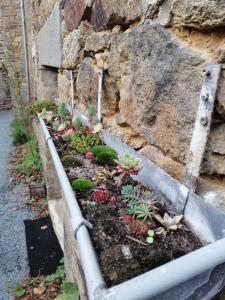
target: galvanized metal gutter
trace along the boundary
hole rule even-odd
[[[97,299],[130,300],[147,300],[176,286],[225,262],[225,238],[201,248],[173,261],[128,281],[109,289],[108,291],[108,295]]]
[[[225,262],[225,214],[201,203],[201,198],[192,193],[184,194],[188,197],[187,206],[185,212],[186,221],[189,222],[193,229],[192,214],[192,209],[196,210],[196,214],[193,218],[197,225],[200,225],[200,229],[204,231],[202,236],[207,240],[207,235],[210,235],[208,241],[213,241],[220,238],[219,240],[155,269],[109,289],[107,289],[101,273],[97,258],[86,226],[82,223],[81,227],[77,231],[78,225],[83,220],[84,220],[79,206],[62,164],[50,135],[44,122],[39,115],[40,123],[46,139],[64,195],[70,212],[71,222],[75,231],[80,253],[82,266],[88,291],[89,300],[143,300],[151,299],[158,296],[160,300],[160,294],[177,286],[201,274],[207,271],[211,272],[215,268],[219,265]],[[114,147],[120,154],[130,148],[121,142],[116,143],[112,136],[103,131],[103,139],[109,143],[114,143]],[[201,217],[201,211],[203,208],[206,212],[206,218],[215,217],[215,220],[207,220]],[[151,163],[152,172],[155,167],[156,173],[161,174],[158,167]],[[177,198],[173,196],[174,189],[170,188],[171,194],[164,192],[170,197]],[[151,183],[160,179],[157,176],[152,178]],[[87,122],[87,118],[80,114],[84,122]],[[146,182],[148,178],[144,174],[142,179]],[[164,172],[163,174],[164,181],[168,175]],[[180,185],[174,180],[173,186]],[[146,159],[136,153],[136,155],[144,160]],[[200,217],[200,224],[195,220]],[[146,175],[149,166],[147,164]],[[182,191],[183,185],[180,186]],[[203,227],[207,227],[205,231]]]
[[[46,126],[42,118],[38,116],[42,130],[43,130],[46,142],[49,148],[52,158],[58,177],[63,193],[67,203],[70,214],[70,218],[71,222],[74,232],[76,231],[76,238],[78,243],[80,256],[86,282],[88,293],[89,299],[92,300],[96,289],[105,287],[105,283],[101,273],[96,254],[91,241],[90,236],[87,229],[85,224],[83,223],[84,221],[79,205],[76,199],[72,188],[58,154],[54,144]]]

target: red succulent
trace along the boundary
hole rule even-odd
[[[114,196],[113,196],[109,199],[112,204],[116,204],[117,200],[118,199]]]
[[[94,192],[92,196],[92,199],[97,202],[100,203],[104,203],[108,200],[109,196],[109,195],[108,191],[104,190],[98,190]]]
[[[90,160],[94,159],[95,155],[93,154],[95,153],[89,152],[86,153],[86,158]]]
[[[122,218],[122,222],[126,225],[130,224],[133,220],[133,217],[129,215],[123,215]]]
[[[149,228],[147,224],[146,223],[142,221],[137,219],[133,219],[131,223],[129,225],[131,231],[133,235],[138,236],[146,236]]]

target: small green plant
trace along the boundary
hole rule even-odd
[[[58,115],[64,122],[67,116],[67,112],[65,103],[61,103],[58,107]]]
[[[146,239],[146,242],[149,244],[153,244],[154,240],[155,233],[154,230],[148,230],[148,235]]]
[[[127,172],[131,174],[137,175],[138,173],[142,168],[140,159],[135,158],[134,156],[127,153],[126,153],[116,161],[119,166],[120,169],[121,167],[121,172]]]
[[[63,284],[63,293],[57,297],[56,298],[55,300],[80,300],[79,291],[76,285],[72,282],[64,281]]]
[[[46,282],[58,282],[60,284],[65,277],[64,260],[64,259],[63,257],[60,261],[60,263],[55,272],[55,273],[52,274],[47,276],[46,278]]]
[[[155,207],[156,199],[156,195],[153,193],[144,191],[143,189],[129,185],[125,185],[127,186],[123,186],[121,192],[127,202],[128,213],[132,216],[141,219],[145,221],[148,219],[152,220],[152,217],[158,209]]]
[[[41,117],[47,121],[48,122],[52,121],[53,117],[53,112],[52,111],[48,111],[44,108],[41,113]]]
[[[88,113],[90,117],[95,117],[96,115],[96,109],[94,105],[90,105],[88,108]]]
[[[76,190],[78,190],[84,192],[90,190],[94,188],[94,184],[91,180],[83,178],[79,178],[75,180],[72,183],[72,187]]]
[[[36,113],[41,113],[43,110],[44,109],[47,111],[51,111],[55,109],[56,107],[56,106],[52,101],[48,100],[37,100],[35,101],[31,104],[29,108],[29,112],[34,115]]]
[[[28,128],[29,126],[29,121],[26,119],[16,117],[11,124],[11,132],[13,140],[13,144],[15,145],[22,144],[26,143],[29,139],[30,137]]]
[[[79,153],[85,154],[85,153],[89,152],[92,147],[101,144],[101,140],[99,136],[94,134],[85,134],[73,133],[71,136],[71,144],[74,149]]]
[[[81,166],[82,164],[79,160],[74,157],[73,155],[67,154],[68,155],[64,155],[61,160],[65,168],[66,167],[72,167]]]
[[[26,292],[26,290],[20,285],[18,285],[14,288],[10,289],[10,290],[14,296],[17,296],[15,297],[20,298],[24,296]]]
[[[32,138],[31,138],[27,144],[27,154],[24,159],[20,166],[19,165],[19,170],[24,173],[29,173],[33,171],[41,172],[43,170],[42,163],[39,156],[37,142],[34,137]]]
[[[137,203],[129,203],[128,206],[128,214],[132,216],[142,220],[144,222],[148,219],[152,220],[153,209],[150,205],[146,203],[142,203],[138,201],[135,202]]]
[[[59,120],[54,120],[52,124],[52,127],[54,131],[57,131],[60,125],[60,124]]]
[[[75,129],[80,130],[84,129],[83,128],[83,124],[80,118],[79,117],[75,117],[73,120],[73,124]]]
[[[157,197],[155,193],[154,192],[144,191],[143,189],[136,186],[128,185],[126,185],[122,187],[121,192],[125,199],[132,204],[137,202],[135,201],[139,201],[148,203],[152,205],[154,205],[156,202]]]
[[[112,148],[108,146],[104,145],[98,145],[100,146],[96,146],[91,149],[91,152],[95,154],[96,158],[96,162],[99,164],[104,165],[115,165],[115,161],[118,157],[117,156],[117,152]]]

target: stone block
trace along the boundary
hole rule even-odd
[[[70,71],[66,70],[64,70],[58,73],[58,86],[59,98],[68,103],[71,104],[71,78],[70,80],[71,76]]]
[[[92,4],[94,0],[65,0],[64,9],[64,14],[65,22],[67,30],[72,31],[78,28],[81,22],[81,20],[90,20]]]
[[[39,61],[41,65],[43,65],[53,67],[60,68],[62,64],[62,49],[61,26],[61,14],[60,10],[59,3],[56,3],[54,9],[39,33],[38,41],[39,43]]]
[[[171,23],[173,25],[180,27],[187,27],[194,28],[200,30],[206,30],[218,28],[223,28],[225,25],[225,2],[216,0],[198,0],[200,1],[192,0],[176,0],[173,6],[172,13],[173,17]]]
[[[83,58],[84,54],[84,48],[86,40],[87,37],[93,33],[93,28],[88,23],[84,22],[83,21],[78,29],[76,29],[65,37],[63,43],[63,62],[62,67],[64,68],[71,69],[75,69],[79,63],[80,63]]]
[[[139,21],[142,17],[146,17],[151,18],[157,13],[162,0],[148,0],[150,1],[142,0],[133,0],[129,1],[125,0],[97,0],[93,3],[91,21],[98,30],[101,30],[107,28],[111,28],[115,25],[122,25],[127,26],[135,22],[135,21]]]

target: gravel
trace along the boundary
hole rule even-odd
[[[32,218],[34,216],[34,212],[26,208],[25,203],[28,191],[26,186],[22,184],[13,185],[9,183],[9,171],[10,165],[8,161],[10,156],[10,152],[13,150],[12,141],[10,134],[10,124],[14,117],[12,111],[1,111],[0,114],[0,252],[0,300],[6,300],[13,299],[9,292],[9,287],[14,287],[23,281],[23,279],[29,272],[28,267],[25,234],[23,220]]]

